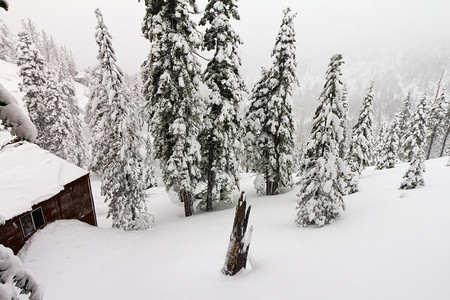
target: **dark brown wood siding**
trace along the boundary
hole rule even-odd
[[[76,219],[97,227],[95,210],[90,183],[89,174],[84,176],[66,185],[62,191],[48,200],[39,203],[33,206],[32,209],[42,208],[43,215],[46,223],[47,224],[57,220],[66,219]],[[0,226],[0,243],[12,249],[16,253],[20,250],[25,243],[32,235],[25,237],[20,224],[20,218],[31,212],[29,211],[6,221],[4,225]]]

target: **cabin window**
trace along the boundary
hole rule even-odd
[[[35,232],[38,229],[44,226],[45,225],[45,221],[41,207],[40,207],[31,212],[26,214],[20,218],[20,221],[25,238],[29,236]]]

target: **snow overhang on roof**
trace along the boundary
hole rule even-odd
[[[27,211],[31,210],[32,206],[48,199],[57,194],[64,189],[65,185],[89,173],[88,172],[54,155],[32,143],[24,142],[8,145],[0,150],[0,216],[2,216],[7,220]],[[11,137],[8,133],[0,132],[0,148]]]

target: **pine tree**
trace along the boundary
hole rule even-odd
[[[352,171],[361,174],[364,169],[369,166],[373,158],[373,149],[372,151],[373,143],[373,83],[369,88],[362,105],[357,122],[353,128],[353,133],[349,151],[349,165]]]
[[[132,112],[128,110],[129,103],[123,90],[123,74],[116,64],[115,54],[112,45],[112,38],[103,21],[103,15],[97,8],[95,12],[98,22],[95,35],[96,41],[99,47],[97,58],[102,81],[97,84],[96,102],[99,103],[93,113],[93,119],[95,123],[91,123],[93,132],[91,141],[96,169],[100,171],[102,179],[102,185],[101,190],[106,202],[110,203],[107,217],[112,217],[112,227],[121,228],[127,230],[136,230],[147,229],[151,225],[152,217],[147,213],[146,198],[141,182],[142,175],[140,166],[139,147],[141,141],[137,134],[136,124],[130,116]]]
[[[15,38],[11,32],[6,24],[2,24],[2,20],[0,20],[0,59],[2,59],[9,62],[15,62],[16,58],[16,42]]]
[[[189,7],[197,11],[194,0],[189,2],[178,0],[159,1],[145,0],[146,10],[142,30],[144,35],[151,43],[150,53],[142,68],[145,98],[148,103],[151,132],[155,138],[155,158],[160,160],[163,177],[167,189],[172,189],[178,194],[180,201],[184,203],[186,216],[193,215],[193,195],[201,176],[200,166],[201,160],[201,151],[198,136],[201,128],[204,105],[199,93],[200,73],[200,66],[194,54],[201,44],[200,34],[196,29],[195,23],[190,19]]]
[[[19,85],[20,91],[24,93],[23,99],[31,121],[36,127],[38,131],[38,143],[45,131],[46,117],[48,110],[44,104],[44,96],[46,87],[45,76],[45,68],[44,61],[27,33],[22,32],[18,34],[19,40],[17,51],[17,64],[19,68],[19,75],[22,81]]]
[[[442,147],[443,139],[445,132],[447,128],[450,124],[449,115],[447,114],[449,103],[446,99],[444,90],[438,98],[437,96],[432,104],[428,118],[427,127],[429,129],[427,138],[428,144],[427,142],[426,159],[428,159],[433,155],[432,150],[437,146],[436,150],[440,151]],[[437,157],[438,155],[434,153],[433,157]]]
[[[344,161],[339,156],[339,144],[343,138],[342,120],[338,117],[341,113],[343,90],[341,75],[342,55],[338,54],[332,57],[326,75],[326,80],[313,121],[311,132],[305,155],[305,169],[301,177],[296,224],[303,227],[315,224],[320,227],[331,222],[338,217],[344,209],[343,195],[345,186],[346,168]]]
[[[67,116],[70,136],[69,135],[71,154],[71,161],[81,167],[86,165],[86,148],[87,148],[83,131],[83,124],[81,118],[81,110],[78,105],[78,101],[72,75],[67,64],[67,61],[62,57],[58,64],[57,68],[59,85],[63,91],[63,98],[66,103],[68,112]]]
[[[414,146],[417,145],[423,151],[425,151],[426,140],[427,134],[427,123],[428,109],[427,96],[425,92],[424,95],[420,99],[416,109],[410,120],[409,127],[405,135],[403,146],[405,157],[411,162],[413,157],[414,151]],[[426,155],[421,154],[422,158]]]
[[[375,151],[374,153],[376,170],[377,168],[378,170],[378,166],[383,164],[382,158],[383,154],[384,146],[386,139],[387,135],[388,125],[386,122],[383,122],[380,127],[377,137],[375,141]]]
[[[403,161],[408,160],[408,149],[405,149],[405,142],[408,135],[406,133],[408,132],[410,119],[412,114],[411,109],[412,111],[412,105],[411,92],[408,92],[407,97],[405,98],[398,114],[398,127],[400,135],[399,138],[399,159]]]
[[[394,168],[395,164],[398,154],[398,124],[397,122],[398,118],[394,118],[392,124],[387,129],[386,124],[382,124],[382,129],[384,126],[384,133],[379,132],[382,134],[377,141],[377,151],[376,170],[379,170],[389,168]]]
[[[420,186],[424,186],[423,174],[425,169],[424,166],[424,161],[423,150],[419,146],[415,144],[412,151],[412,159],[409,167],[407,171],[404,175],[399,189],[413,189]]]
[[[250,168],[250,171],[264,174],[266,162],[266,158],[269,154],[269,135],[266,133],[267,129],[265,123],[269,110],[266,104],[269,102],[270,95],[269,86],[269,72],[263,68],[261,70],[261,77],[254,87],[251,94],[250,105],[247,111],[244,119],[245,133],[244,140],[243,138],[245,149],[245,157]],[[265,188],[260,190],[264,190],[265,195]]]
[[[140,126],[139,134],[143,143],[140,147],[142,162],[141,161],[142,175],[142,181],[145,189],[157,186],[156,170],[153,147],[153,137],[151,136],[148,121],[144,112],[143,114],[145,103],[144,96],[142,92],[143,86],[140,76],[136,76],[130,80],[132,80],[128,93],[132,103],[131,109],[137,113],[132,116],[136,118],[134,122]]]
[[[202,147],[203,167],[203,174],[207,183],[206,204],[206,211],[212,210],[212,201],[218,201],[230,202],[233,189],[239,186],[239,162],[241,143],[240,130],[242,121],[240,115],[239,106],[242,100],[242,93],[247,89],[239,73],[241,62],[238,52],[238,46],[242,43],[239,37],[235,32],[230,23],[231,19],[240,20],[235,0],[210,0],[207,5],[199,25],[207,25],[203,47],[206,51],[214,51],[213,57],[208,63],[204,75],[204,81],[211,91],[206,103],[206,114],[204,120],[204,127],[200,137]]]
[[[348,96],[348,92],[347,87],[344,83],[343,88],[342,107],[343,111],[342,112],[341,125],[344,131],[343,132],[343,138],[339,145],[339,155],[342,159],[346,160],[348,154],[350,143],[351,137],[351,133],[349,129],[349,117]]]
[[[408,155],[411,161],[410,166],[408,170],[403,177],[403,180],[399,189],[413,189],[424,184],[423,176],[424,168],[424,149],[426,144],[427,128],[427,122],[426,118],[427,112],[427,107],[426,92],[421,99],[413,116],[410,124],[411,128],[408,133],[408,137],[405,142],[407,149],[412,149]]]
[[[266,195],[273,195],[278,193],[280,187],[286,187],[292,185],[293,161],[293,154],[295,135],[295,125],[291,98],[293,85],[298,83],[296,75],[296,41],[293,20],[297,15],[288,7],[285,11],[272,53],[273,64],[270,70],[262,75],[262,80],[254,87],[254,94],[251,101],[256,103],[252,105],[246,117],[248,123],[253,123],[247,127],[255,127],[254,125],[259,123],[262,128],[251,134],[258,134],[257,140],[265,140],[265,144],[258,142],[254,148],[260,153],[256,156],[261,160],[256,163],[256,171],[265,176],[266,184]],[[260,106],[265,109],[253,112],[252,109]]]

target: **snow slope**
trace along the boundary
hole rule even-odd
[[[252,210],[249,223],[255,226],[250,252],[253,268],[232,278],[223,276],[220,271],[224,261],[234,214],[234,207],[223,207],[211,213],[201,213],[189,218],[184,218],[182,208],[172,205],[162,187],[150,190],[150,210],[156,218],[156,224],[151,230],[143,232],[129,232],[108,228],[95,228],[77,221],[61,221],[51,224],[36,234],[21,253],[25,266],[33,271],[46,288],[45,300],[96,299],[336,299],[450,299],[450,167],[445,167],[448,158],[427,161],[425,177],[426,186],[417,190],[401,191],[397,189],[408,165],[402,164],[392,170],[375,171],[371,168],[363,173],[360,183],[360,192],[346,197],[347,210],[344,215],[333,224],[320,228],[297,228],[294,223],[297,188],[283,195],[259,198],[253,191],[251,174],[243,174],[242,186],[247,190]]]

